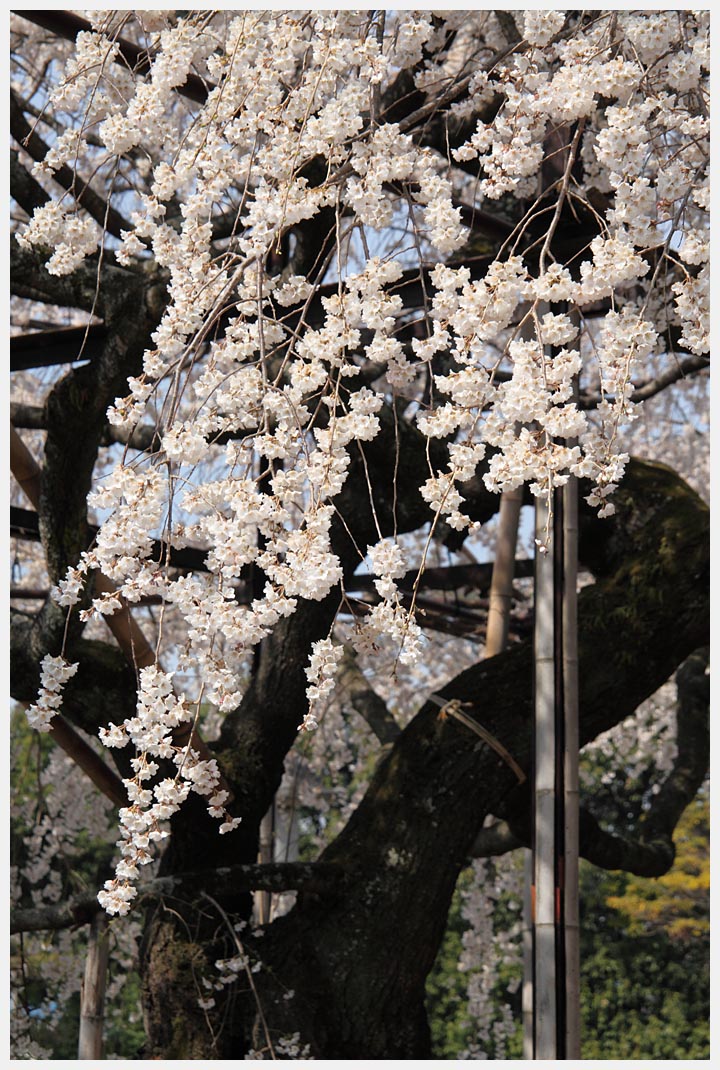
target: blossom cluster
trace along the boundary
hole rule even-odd
[[[709,20],[706,12],[601,12],[595,17],[542,9],[499,17],[494,12],[286,12],[262,11],[129,14],[121,29],[151,49],[147,77],[136,77],[120,63],[115,22],[100,19],[78,37],[48,98],[59,125],[37,178],[50,187],[64,164],[96,182],[109,175],[122,178],[127,225],[114,240],[69,192],[39,207],[17,238],[23,246],[49,248],[48,271],[67,275],[95,251],[151,278],[168,296],[141,367],[107,413],[112,428],[128,432],[140,422],[157,424],[160,448],[139,458],[128,454],[100,483],[89,502],[102,519],[95,544],[56,586],[56,600],[68,609],[80,601],[87,574],[98,569],[117,586],[82,609],[83,620],[153,597],[182,619],[204,698],[225,715],[243,698],[236,665],[304,600],[323,600],[344,581],[335,534],[346,523],[338,502],[353,471],[392,420],[427,441],[426,459],[414,475],[430,519],[425,551],[438,533],[473,531],[468,493],[479,473],[493,494],[526,485],[539,497],[577,476],[593,483],[588,501],[606,517],[627,460],[621,433],[637,416],[634,382],[646,369],[670,366],[674,344],[699,357],[709,352],[708,135]],[[159,824],[195,789],[223,816],[215,771],[172,742],[173,729],[192,720],[190,708],[157,669],[143,675],[137,717],[100,733],[106,745],[133,742],[137,764],[123,821],[126,856],[105,899],[119,909]],[[418,665],[425,641],[415,618],[416,599],[398,590],[406,568],[396,531],[389,537],[376,519],[377,542],[357,544],[358,562],[370,560],[375,586],[347,638],[361,655],[392,651],[393,667]],[[329,636],[313,646],[308,667],[308,712],[300,728],[313,730],[337,669],[340,649]],[[172,570],[175,551],[205,549],[205,572],[187,575]],[[468,244],[491,207],[505,237],[489,236],[478,259]],[[31,714],[44,727],[58,701],[53,677]],[[158,759],[175,761],[179,772],[150,789]],[[236,596],[250,571],[264,578],[247,605]],[[180,94],[189,77],[203,85],[204,101],[192,102]],[[592,411],[577,400],[582,387],[600,398]]]
[[[50,731],[52,719],[58,711],[62,704],[62,690],[65,683],[77,673],[78,663],[68,663],[62,656],[54,657],[48,654],[43,657],[40,669],[40,690],[36,702],[28,707],[26,713],[29,725],[38,731],[45,732]]]
[[[166,838],[168,833],[164,826],[192,791],[208,798],[208,813],[222,821],[219,832],[226,833],[237,827],[240,819],[231,817],[224,808],[230,794],[220,787],[220,772],[214,759],[202,760],[192,746],[192,740],[185,746],[178,746],[173,739],[174,730],[193,721],[194,716],[183,695],[179,697],[173,691],[171,676],[154,666],[141,669],[136,716],[100,730],[100,739],[108,747],[121,748],[132,742],[136,755],[131,761],[134,777],[122,780],[128,794],[129,805],[120,809],[121,838],[118,842],[121,857],[116,867],[115,877],[107,881],[97,898],[109,914],[127,914],[137,893],[136,883],[142,866],[153,861],[151,845]],[[160,765],[168,759],[177,767],[174,775],[161,775],[170,770]]]

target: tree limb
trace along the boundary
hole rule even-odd
[[[442,937],[454,887],[484,819],[518,789],[516,775],[492,748],[429,702],[416,714],[379,765],[365,795],[341,832],[323,853],[322,860],[354,868],[360,879],[349,884],[340,902],[305,900],[270,928],[263,941],[262,995],[285,1028],[290,1023],[272,974],[281,970],[284,985],[297,986],[312,961],[312,985],[293,1012],[308,1041],[343,1058],[362,1043],[366,1053],[402,1052],[405,1058],[423,1044],[419,1022],[426,979]],[[707,505],[666,467],[632,461],[615,496],[616,516],[607,522],[585,515],[594,543],[590,548],[598,580],[581,591],[579,602],[581,746],[630,715],[707,636],[709,621],[709,519]],[[527,773],[531,763],[532,665],[530,643],[523,643],[469,668],[442,687],[442,696],[474,706],[478,720]],[[393,991],[392,1014],[385,1016],[372,1043],[345,1028],[347,1022],[364,1020],[350,1008],[374,1003],[375,995],[387,1007],[387,991]],[[352,954],[347,954],[347,931],[355,933]],[[357,971],[358,955],[363,963],[362,976]],[[342,1035],[332,1023],[343,1022]],[[493,836],[508,836],[502,827]]]
[[[292,890],[298,890],[320,894],[338,890],[349,876],[339,867],[328,863],[277,862],[259,865],[251,864],[220,867],[211,871],[193,872],[153,878],[140,882],[133,908],[148,901],[166,898],[182,899],[195,898],[211,887],[216,895],[257,890],[264,890],[276,893]],[[63,903],[11,910],[11,933],[59,930],[88,923],[101,908],[95,895],[79,894]]]
[[[50,254],[48,250],[22,248],[12,236],[10,242],[10,274],[11,294],[34,301],[83,310],[105,318],[109,303],[115,303],[119,296],[142,283],[134,273],[106,262],[100,267],[96,260],[85,260],[72,274],[64,276],[51,275],[46,268],[46,262]]]
[[[496,821],[490,825],[482,828],[478,833],[471,849],[470,858],[482,858],[502,855],[518,848],[529,846],[529,837],[521,837],[517,834],[517,830],[506,821]]]
[[[109,425],[101,436],[100,445],[109,445],[115,443],[123,444],[140,451],[154,449],[159,447],[159,432],[155,426],[136,426],[130,430]],[[10,407],[11,422],[14,427],[19,428],[42,430],[46,430],[46,420],[44,407],[11,402]]]
[[[40,207],[49,201],[50,197],[44,189],[20,162],[19,153],[16,149],[10,149],[10,195],[30,217],[36,208]]]
[[[645,877],[663,876],[673,865],[675,854],[673,835],[680,817],[697,793],[707,774],[709,758],[709,679],[707,675],[708,649],[702,648],[690,656],[677,671],[677,755],[671,771],[641,821],[636,836],[607,831],[586,805],[580,809],[580,855],[602,869],[621,870]],[[503,854],[518,847],[530,845],[530,826],[526,804],[514,812],[514,817],[480,830],[473,845],[471,857],[481,857]]]
[[[710,361],[709,356],[700,354],[688,357],[682,360],[676,360],[675,365],[656,377],[642,381],[635,385],[633,392],[629,400],[634,403],[640,402],[655,396],[674,383],[692,376],[709,368]],[[597,407],[603,399],[600,394],[584,392],[581,396],[579,402],[579,409],[591,409]]]

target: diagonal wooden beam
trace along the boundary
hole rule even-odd
[[[59,328],[12,336],[10,340],[10,372],[75,362],[79,360],[91,360],[99,355],[107,337],[107,328],[100,324],[91,324],[84,326]]]

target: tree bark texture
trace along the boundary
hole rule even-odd
[[[200,911],[188,906],[181,926],[170,912],[158,907],[148,921],[143,968],[150,1056],[169,1058],[238,1058],[261,1039],[258,1029],[258,998],[272,1037],[299,1034],[316,1059],[431,1058],[430,1037],[424,1007],[424,983],[441,942],[453,889],[485,816],[527,795],[509,766],[473,732],[427,702],[381,762],[361,804],[321,859],[344,867],[350,879],[340,891],[300,894],[295,908],[247,943],[250,956],[263,964],[255,979],[257,999],[239,979],[234,993],[224,993],[225,1028],[213,1039],[197,1002],[193,976],[211,964],[222,941],[222,921],[206,903]],[[708,510],[704,503],[664,465],[632,463],[617,497],[617,516],[603,523],[584,515],[579,556],[594,569],[597,580],[579,598],[580,745],[628,717],[708,636]],[[461,673],[441,690],[444,696],[471,704],[471,715],[506,747],[525,771],[529,768],[531,744],[532,655],[524,643]],[[302,702],[296,687],[285,690],[284,659],[273,673],[270,661],[254,680],[246,707],[282,702],[283,710]],[[172,867],[187,866],[198,845],[199,828],[174,840]],[[219,850],[216,841],[203,840],[205,866]],[[260,806],[255,802],[255,829],[271,789],[267,783]],[[242,910],[242,905],[225,899],[224,909]],[[285,721],[300,723],[296,712]]]

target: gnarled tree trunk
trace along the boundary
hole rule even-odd
[[[251,960],[263,963],[251,987],[242,974],[233,990],[223,992],[224,1029],[213,1040],[189,979],[202,960],[209,969],[223,936],[224,921],[210,900],[184,907],[184,923],[158,907],[148,925],[144,963],[149,1054],[162,1057],[241,1058],[249,1048],[298,1033],[315,1058],[430,1058],[430,1036],[424,1009],[424,983],[441,942],[453,889],[485,816],[505,815],[522,834],[530,797],[509,763],[474,732],[428,703],[417,714],[380,764],[362,802],[322,858],[343,867],[348,877],[339,891],[300,894],[294,910],[245,943]],[[629,716],[708,635],[708,509],[667,467],[633,462],[618,496],[618,515],[609,523],[585,518],[580,557],[594,569],[598,582],[582,592],[579,609],[581,744]],[[470,704],[470,714],[527,771],[530,759],[532,668],[530,648],[523,643],[462,673],[442,689],[444,695]],[[255,681],[253,702],[262,705],[264,695],[297,710],[302,700],[292,681],[268,665],[265,688]],[[187,830],[183,851],[174,846],[173,865],[190,867],[198,833]],[[586,823],[582,852],[592,858],[594,832]],[[242,912],[244,904],[224,899],[222,909]],[[204,840],[208,864],[219,848]],[[241,838],[235,849],[238,862],[244,849]],[[256,830],[260,814],[257,805],[252,818]]]

